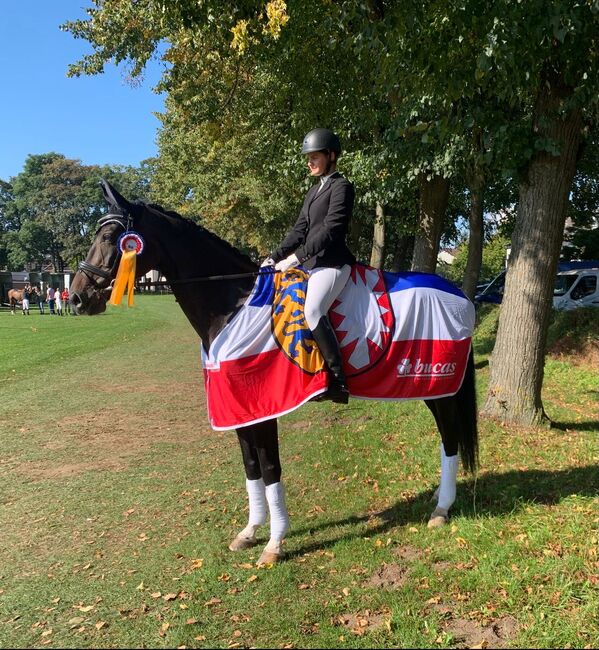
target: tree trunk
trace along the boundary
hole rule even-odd
[[[472,178],[470,184],[470,191],[471,199],[469,215],[469,231],[468,254],[462,287],[464,293],[471,301],[474,298],[482,264],[483,236],[483,187],[484,181],[482,173],[475,173]]]
[[[571,93],[559,79],[545,75],[536,101],[533,124],[535,133],[555,141],[561,150],[559,156],[540,151],[529,163],[527,180],[520,185],[518,216],[514,233],[496,341],[490,365],[490,380],[484,412],[501,420],[527,425],[539,425],[546,419],[541,398],[547,332],[552,305],[553,286],[563,237],[566,205],[576,167],[577,155],[582,137],[582,116],[580,110],[572,110],[561,118],[557,112]]]
[[[407,235],[400,235],[395,250],[391,267],[391,272],[397,272],[408,269],[410,266],[413,255],[415,237],[412,233]]]
[[[375,212],[375,216],[372,248],[370,262],[370,266],[379,269],[383,268],[385,251],[385,215],[383,206],[377,201]]]
[[[449,193],[449,180],[441,176],[435,175],[429,179],[426,174],[422,173],[419,180],[420,198],[420,228],[415,241],[412,265],[412,270],[434,273],[436,268],[438,252],[443,222],[448,203]]]

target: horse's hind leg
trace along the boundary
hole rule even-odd
[[[441,476],[439,486],[435,492],[434,499],[436,506],[430,517],[428,524],[428,528],[440,527],[447,523],[449,516],[449,511],[455,500],[456,494],[457,474],[459,465],[458,446],[458,440],[454,433],[455,429],[457,404],[454,398],[443,398],[438,400],[431,400],[426,402],[434,416],[442,438],[440,446],[441,468]]]

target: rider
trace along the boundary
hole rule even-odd
[[[329,386],[326,397],[337,403],[347,403],[349,395],[343,370],[338,342],[327,316],[328,311],[348,280],[355,259],[345,242],[352,213],[355,193],[353,185],[336,170],[336,164],[342,150],[338,136],[327,128],[317,128],[310,131],[304,138],[301,152],[307,156],[307,165],[311,175],[319,180],[308,192],[298,219],[279,247],[263,262],[261,266],[274,266],[277,271],[283,272],[300,264],[309,272],[305,304],[305,319],[329,369]]]

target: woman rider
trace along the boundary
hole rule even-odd
[[[347,403],[349,395],[343,370],[338,342],[327,316],[328,311],[348,280],[355,257],[348,248],[345,241],[352,213],[355,193],[353,185],[336,170],[336,162],[341,153],[341,146],[338,136],[327,128],[315,128],[305,136],[301,152],[307,156],[307,164],[311,175],[320,179],[308,192],[298,219],[279,247],[263,262],[262,266],[274,266],[277,271],[283,272],[300,264],[309,272],[305,304],[305,319],[329,369],[329,387],[325,397],[339,403]]]

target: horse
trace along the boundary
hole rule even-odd
[[[11,312],[14,316],[17,304],[22,302],[24,293],[24,289],[11,289],[7,291],[7,296],[11,310]],[[40,295],[36,286],[31,289],[31,295]]]
[[[170,284],[176,300],[200,338],[206,352],[224,326],[242,306],[253,289],[256,276],[263,272],[250,258],[203,227],[157,205],[141,201],[129,202],[105,180],[101,184],[109,210],[99,221],[92,245],[85,260],[80,263],[71,286],[70,304],[76,314],[94,315],[105,311],[121,254],[117,244],[123,232],[134,230],[145,242],[136,267],[136,277],[158,268]],[[236,551],[257,545],[256,532],[270,514],[270,538],[257,564],[275,563],[284,558],[284,552],[281,545],[289,524],[281,476],[277,419],[273,418],[236,429],[244,465],[249,503],[249,524],[230,542],[229,549]],[[435,506],[428,523],[429,528],[447,524],[450,509],[455,500],[459,458],[467,471],[474,472],[478,463],[477,417],[473,355],[471,349],[465,375],[458,392],[454,396],[423,400],[434,417],[440,435],[441,479],[433,498]]]

